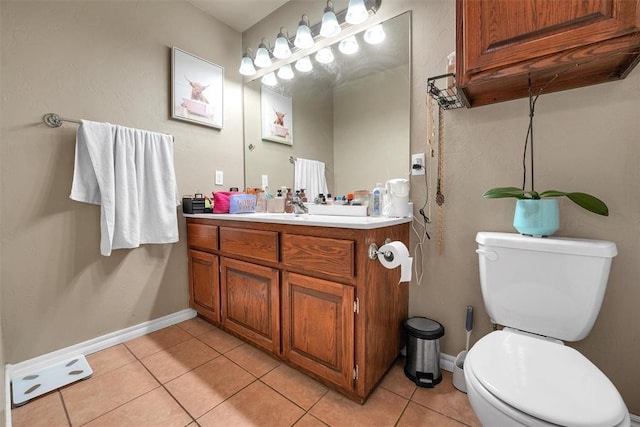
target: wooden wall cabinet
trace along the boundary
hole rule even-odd
[[[545,93],[573,88],[625,78],[640,60],[640,0],[456,0],[456,75],[458,91],[467,106],[474,107],[528,96],[528,78],[531,77],[535,94],[543,87]]]
[[[199,218],[189,217],[187,223],[189,248],[190,294],[191,307],[202,316],[227,331],[259,347],[354,400],[363,402],[394,362],[404,344],[402,324],[408,315],[408,283],[399,283],[399,269],[387,270],[379,262],[370,260],[367,253],[370,243],[383,244],[386,238],[409,243],[409,223],[373,229],[351,229]],[[219,275],[210,277],[219,268]],[[218,284],[218,290],[210,290]]]

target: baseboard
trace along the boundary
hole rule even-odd
[[[454,369],[456,357],[448,354],[441,353],[440,358],[440,368],[453,373],[453,367]],[[640,416],[630,413],[631,427],[640,427]]]
[[[136,325],[49,353],[14,364],[6,364],[5,369],[5,416],[6,427],[11,427],[11,398],[10,383],[13,378],[66,360],[77,354],[88,355],[113,346],[164,328],[196,316],[196,312],[190,308],[172,314]]]
[[[440,358],[440,367],[445,370],[451,372],[453,372],[456,357],[448,354],[441,353]]]

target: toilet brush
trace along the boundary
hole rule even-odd
[[[473,323],[473,306],[467,306],[465,327],[466,331],[466,346],[465,350],[459,353],[454,363],[453,376],[453,383],[454,387],[461,391],[466,393],[466,386],[464,378],[464,362],[469,348],[469,344]]]
[[[473,307],[471,306],[467,306],[466,321],[466,351],[470,350],[469,349],[469,342],[473,324]]]

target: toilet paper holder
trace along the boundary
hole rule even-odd
[[[393,253],[386,251],[380,251],[378,245],[375,243],[371,243],[368,249],[368,255],[371,260],[377,260],[379,254],[382,254],[387,261],[391,262],[394,258]],[[384,244],[388,244],[393,241],[390,238],[386,238]]]

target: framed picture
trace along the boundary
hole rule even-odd
[[[292,125],[293,121],[292,108],[292,101],[291,97],[281,94],[270,88],[263,85],[261,89],[261,111],[262,133],[262,139],[285,144],[293,145],[293,132]]]
[[[187,121],[219,129],[223,129],[223,68],[213,63],[177,48],[172,47],[172,75],[171,118]]]

